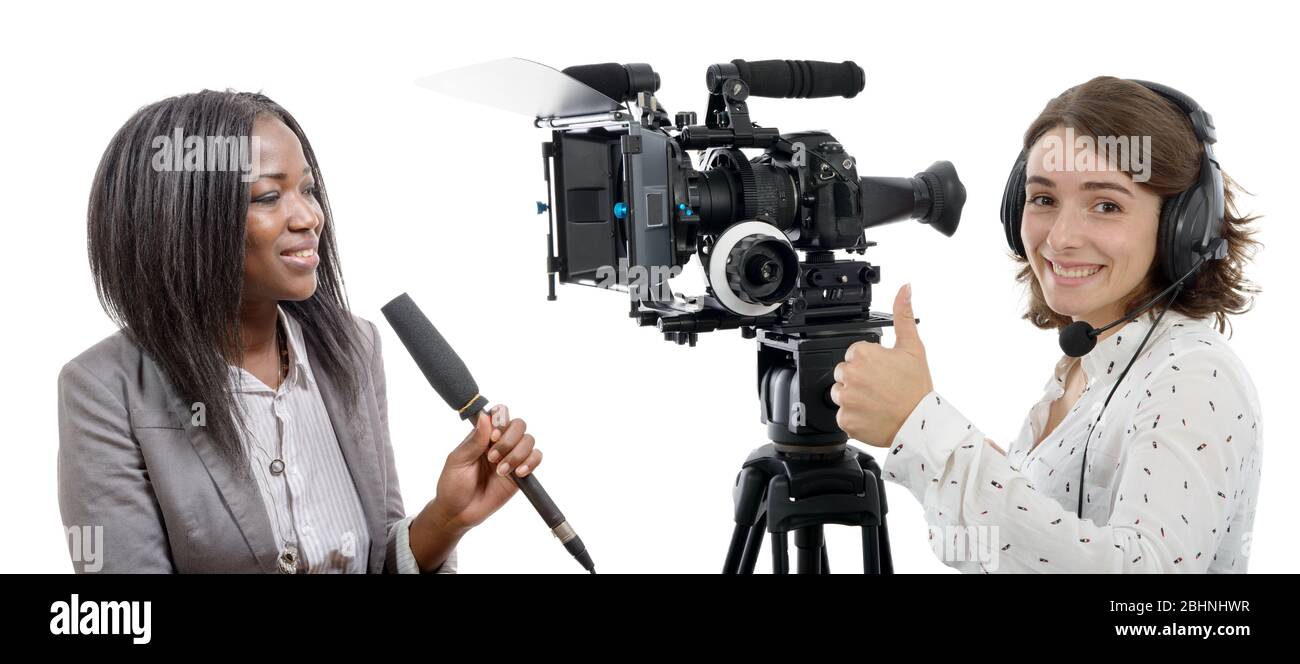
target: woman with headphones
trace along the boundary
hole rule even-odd
[[[96,556],[70,551],[77,572],[454,572],[459,538],[502,506],[518,489],[510,474],[525,477],[542,459],[522,420],[511,420],[501,405],[490,418],[480,413],[476,429],[448,455],[433,498],[413,517],[405,513],[388,430],[385,378],[377,326],[348,312],[330,209],[316,156],[304,132],[289,112],[262,94],[204,91],[158,101],[139,110],[113,137],[97,170],[89,204],[88,237],[91,269],[102,305],[121,329],[65,364],[59,376],[59,501],[65,527],[95,534]]]
[[[883,476],[907,488],[924,506],[932,545],[947,565],[969,572],[1246,572],[1261,468],[1262,422],[1258,396],[1247,370],[1222,335],[1227,315],[1249,311],[1243,267],[1257,242],[1234,206],[1233,182],[1221,173],[1212,146],[1217,139],[1211,117],[1187,96],[1158,84],[1099,76],[1052,99],[1029,128],[1004,194],[1002,222],[1022,282],[1030,289],[1030,306],[1024,318],[1040,329],[1058,329],[1063,355],[1016,438],[1004,451],[935,390],[912,312],[910,286],[901,289],[894,303],[896,345],[855,344],[836,368],[832,394],[841,427],[857,440],[888,449]],[[944,555],[984,547],[977,556]],[[1125,155],[1121,143],[1143,152]],[[974,532],[983,542],[961,542]]]

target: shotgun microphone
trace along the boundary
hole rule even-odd
[[[474,420],[488,404],[487,399],[481,395],[477,384],[464,363],[408,295],[403,293],[381,308],[383,314],[430,384],[449,406],[458,413],[463,420]],[[586,570],[595,574],[594,564],[582,541],[533,474],[521,478],[511,472],[511,476],[553,533]]]

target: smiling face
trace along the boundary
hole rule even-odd
[[[309,299],[317,288],[318,244],[324,221],[324,215],[316,193],[316,185],[298,137],[282,121],[265,114],[255,121],[253,136],[260,142],[260,158],[254,174],[258,178],[250,186],[250,201],[246,219],[246,251],[244,265],[244,300],[254,302],[290,300],[299,301]]]
[[[1020,230],[1028,259],[1048,305],[1054,312],[1100,327],[1126,314],[1122,309],[1126,297],[1145,282],[1154,259],[1161,197],[1135,182],[1128,173],[1111,169],[1101,155],[1089,154],[1087,159],[1076,159],[1076,149],[1061,126],[1046,133],[1031,147],[1026,165],[1026,201]]]

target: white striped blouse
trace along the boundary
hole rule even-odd
[[[246,424],[243,442],[273,530],[273,535],[281,554],[291,545],[297,548],[297,571],[301,573],[366,573],[370,540],[359,498],[308,361],[301,326],[279,306],[278,316],[289,335],[289,373],[277,390],[273,390],[242,367],[229,366],[232,388],[243,410]],[[419,573],[407,539],[399,536],[397,566],[402,573]],[[405,535],[409,517],[398,532]],[[283,464],[271,465],[278,458]]]

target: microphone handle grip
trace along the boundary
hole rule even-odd
[[[524,477],[512,475],[516,483],[557,539],[561,542],[569,553],[590,573],[595,573],[594,564],[581,539],[534,475],[530,474]]]
[[[532,473],[524,477],[512,476],[516,483],[549,528],[555,528],[565,521],[565,517]]]
[[[532,473],[522,478],[512,473],[510,476],[528,499],[545,522],[548,528],[554,529],[565,521],[565,517]],[[488,408],[486,399],[480,393],[462,416],[468,420],[474,419],[480,411],[489,415],[492,421],[492,426],[502,431],[508,423],[507,416],[498,411],[495,406]]]
[[[568,552],[589,572],[595,573],[594,563],[586,550],[585,545],[533,473],[521,478],[512,472],[510,476],[529,501],[555,537],[563,544]],[[482,409],[487,400],[475,404],[474,413],[467,416],[472,417],[477,416],[477,411]],[[494,425],[501,426],[505,422],[497,421],[498,413],[493,413]]]

